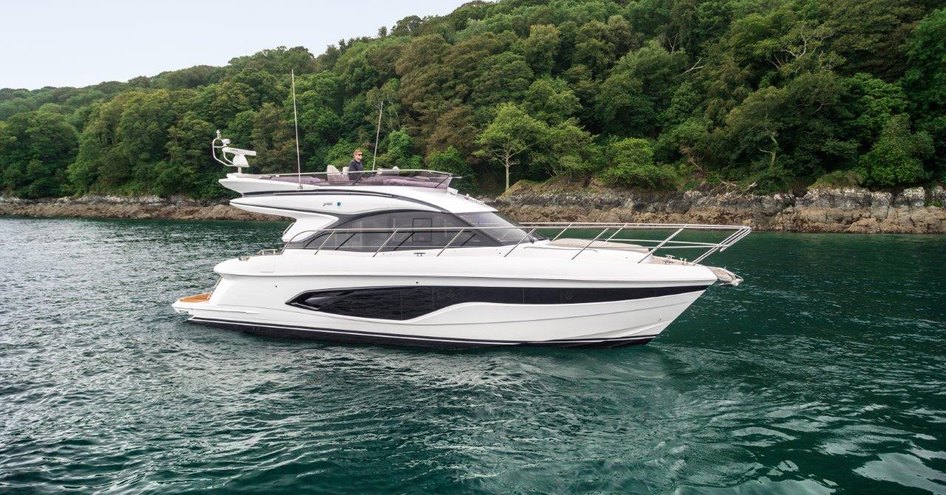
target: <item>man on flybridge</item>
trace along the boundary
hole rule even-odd
[[[356,180],[360,178],[362,174],[361,173],[363,170],[363,151],[359,148],[354,150],[353,154],[353,158],[348,165],[348,169],[349,179]]]

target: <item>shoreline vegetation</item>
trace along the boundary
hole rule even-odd
[[[732,211],[720,216],[772,227],[812,228],[837,222],[841,228],[904,230],[897,201],[903,194],[871,191],[905,191],[946,185],[946,10],[941,3],[900,0],[713,0],[703,1],[527,0],[473,1],[444,16],[410,16],[378,29],[377,35],[339,41],[318,55],[303,47],[280,47],[234,58],[223,67],[199,66],[79,88],[0,89],[0,195],[25,199],[99,196],[220,198],[221,167],[208,154],[208,144],[218,129],[237,146],[258,151],[251,164],[257,173],[284,173],[300,149],[303,173],[347,164],[355,147],[365,149],[365,162],[387,168],[443,170],[465,178],[454,185],[464,194],[495,196],[517,183],[545,184],[597,198],[626,210],[622,193],[600,192],[599,187],[667,199],[669,205],[651,216],[671,219],[704,185],[754,193],[743,207],[703,206],[715,201],[704,197],[687,207],[694,219],[713,217],[704,211]],[[524,216],[544,208],[549,215],[635,217],[643,210],[582,213],[580,204],[559,207],[549,191],[548,206],[537,199]],[[862,216],[815,219],[798,215],[825,200],[825,216],[857,204]],[[853,204],[840,208],[811,190],[853,190]],[[768,220],[747,210],[754,203],[770,204]],[[298,145],[294,136],[292,86],[298,99]],[[742,203],[728,192],[718,204]]]
[[[759,231],[775,231],[821,233],[867,233],[946,234],[946,190],[942,187],[906,189],[898,193],[870,191],[862,188],[830,189],[811,189],[801,196],[779,193],[766,195],[731,192],[633,192],[583,188],[553,188],[545,184],[518,183],[508,193],[496,198],[481,198],[505,214],[520,221],[743,224]],[[0,197],[0,217],[131,219],[221,220],[273,221],[279,217],[246,212],[228,205],[226,200],[196,200],[185,198],[86,196],[51,199],[25,199]]]

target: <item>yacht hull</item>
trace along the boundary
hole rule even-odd
[[[611,347],[646,343],[658,336],[716,281],[737,285],[742,279],[726,270],[699,265],[704,258],[733,244],[750,232],[749,227],[679,224],[607,223],[539,223],[523,226],[505,219],[493,207],[448,187],[453,175],[438,171],[385,169],[353,172],[327,164],[324,173],[277,175],[243,174],[253,151],[233,147],[218,133],[211,146],[214,159],[237,170],[219,183],[243,196],[230,201],[232,206],[251,212],[295,219],[282,235],[283,248],[225,261],[213,268],[222,277],[212,292],[181,298],[172,305],[178,313],[190,315],[189,322],[271,336],[448,348],[537,345]],[[730,232],[720,241],[700,241],[703,232]],[[674,255],[695,252],[691,261]],[[696,230],[701,235],[687,239]]]
[[[268,336],[319,339],[343,342],[380,343],[448,348],[487,346],[538,345],[559,346],[603,346],[608,347],[647,343],[658,335],[702,294],[703,290],[670,296],[598,303],[558,305],[517,305],[486,303],[467,303],[446,308],[422,317],[403,321],[394,321],[344,316],[297,309],[287,305],[283,308],[212,307],[206,303],[179,303],[174,306],[180,311],[191,314],[189,322]]]
[[[393,264],[387,270],[358,274],[356,266],[365,259],[338,260],[318,268],[319,275],[278,275],[277,257],[257,257],[258,265],[249,260],[225,262],[216,269],[224,276],[210,297],[184,298],[173,304],[178,312],[191,315],[190,322],[263,335],[362,343],[379,343],[447,348],[527,345],[608,347],[648,343],[686,310],[716,279],[706,267],[639,265],[625,272],[609,263],[577,263],[574,270],[558,273],[555,278],[526,276],[533,261],[520,259],[501,268],[491,259],[496,275],[488,277],[460,274],[466,264],[471,272],[484,272],[484,267],[474,259],[427,259],[428,276],[397,275]],[[410,272],[414,257],[390,261],[399,265]],[[290,263],[298,273],[301,264],[313,258]],[[389,262],[375,258],[374,269]],[[260,267],[274,273],[259,274]],[[324,301],[307,305],[304,301]],[[587,277],[597,272],[597,278]]]

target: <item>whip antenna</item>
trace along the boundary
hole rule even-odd
[[[376,138],[374,146],[374,151],[373,156],[372,165],[371,169],[374,170],[377,156],[378,140],[379,140],[381,120],[383,112],[383,108],[384,100],[382,100],[380,106],[378,123],[376,133]]]
[[[297,160],[297,166],[298,188],[302,190],[301,173],[301,158],[299,145],[298,122],[297,114],[296,97],[294,79],[294,70],[291,70],[291,79],[292,93],[294,117],[295,137]]]

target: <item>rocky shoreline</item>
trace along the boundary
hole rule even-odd
[[[735,224],[748,225],[760,231],[946,234],[946,190],[938,186],[930,189],[910,188],[897,193],[870,191],[858,188],[840,189],[813,189],[800,196],[789,194],[759,195],[729,192],[711,193],[696,191],[661,193],[652,192],[616,194],[612,192],[546,192],[538,188],[523,187],[497,199],[494,205],[503,212],[521,221],[566,221]]]
[[[0,216],[12,216],[50,218],[64,217],[81,218],[209,220],[273,220],[272,216],[251,213],[229,206],[228,200],[206,201],[198,201],[185,198],[175,198],[165,199],[154,196],[136,197],[102,196],[86,196],[75,198],[68,197],[53,199],[29,200],[0,197]]]
[[[946,190],[939,186],[930,189],[910,188],[897,193],[869,191],[864,189],[813,189],[800,196],[789,194],[759,195],[732,192],[712,193],[697,191],[666,193],[595,190],[556,190],[540,185],[518,185],[505,195],[486,201],[504,213],[521,221],[699,223],[748,225],[760,231],[881,233],[946,234]],[[0,216],[207,220],[274,220],[271,216],[248,213],[228,205],[227,200],[197,201],[181,198],[90,196],[45,200],[25,200],[0,197]]]

